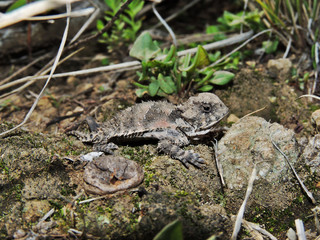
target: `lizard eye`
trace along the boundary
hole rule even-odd
[[[208,113],[211,112],[211,106],[208,104],[206,104],[202,106],[203,110],[204,113]]]

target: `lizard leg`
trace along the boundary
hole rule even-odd
[[[195,166],[199,168],[201,168],[205,162],[199,155],[199,154],[189,150],[186,151],[182,149],[178,146],[171,143],[170,141],[166,140],[160,140],[158,144],[158,150],[167,154],[171,156],[171,157],[179,160],[188,168],[190,163]]]
[[[111,142],[110,143],[100,142],[102,143],[97,143],[93,146],[96,152],[97,151],[103,152],[109,154],[113,154],[113,151],[111,151],[118,148],[118,146],[117,145]]]

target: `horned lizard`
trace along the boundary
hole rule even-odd
[[[144,140],[153,139],[158,140],[158,150],[170,155],[172,158],[180,160],[187,168],[190,163],[200,168],[204,161],[198,154],[188,150],[181,149],[181,147],[189,144],[191,139],[199,137],[208,133],[221,119],[227,115],[229,110],[223,102],[213,93],[201,93],[197,96],[191,97],[184,103],[177,106],[168,102],[162,101],[158,102],[150,101],[134,105],[118,113],[110,120],[100,125],[93,124],[92,130],[89,134],[76,131],[70,131],[69,134],[74,135],[83,142],[93,143],[95,150],[107,153],[112,153],[112,150],[117,148],[116,142],[124,143],[140,139]]]

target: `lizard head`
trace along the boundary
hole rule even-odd
[[[178,106],[178,108],[181,112],[181,117],[187,122],[194,127],[192,135],[197,135],[197,133],[202,134],[202,132],[206,132],[216,124],[223,118],[228,114],[229,110],[227,106],[213,93],[202,93],[194,97],[190,97],[187,102],[183,103],[184,104]]]

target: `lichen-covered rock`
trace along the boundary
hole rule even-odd
[[[320,135],[318,134],[316,135],[310,139],[307,145],[304,149],[303,152],[303,156],[305,160],[306,165],[310,166],[310,170],[314,173],[320,174]]]
[[[253,194],[257,202],[263,205],[278,208],[286,207],[294,197],[290,190],[293,184],[289,181],[293,176],[291,170],[285,159],[278,150],[276,150],[271,141],[271,138],[277,146],[285,153],[292,164],[296,163],[299,153],[299,148],[293,131],[285,128],[277,123],[270,123],[259,117],[245,117],[231,127],[223,138],[219,142],[218,158],[222,166],[223,172],[223,176],[228,187],[228,192],[233,195],[238,189],[243,196],[255,163],[257,168],[257,176],[254,184],[255,188]]]

